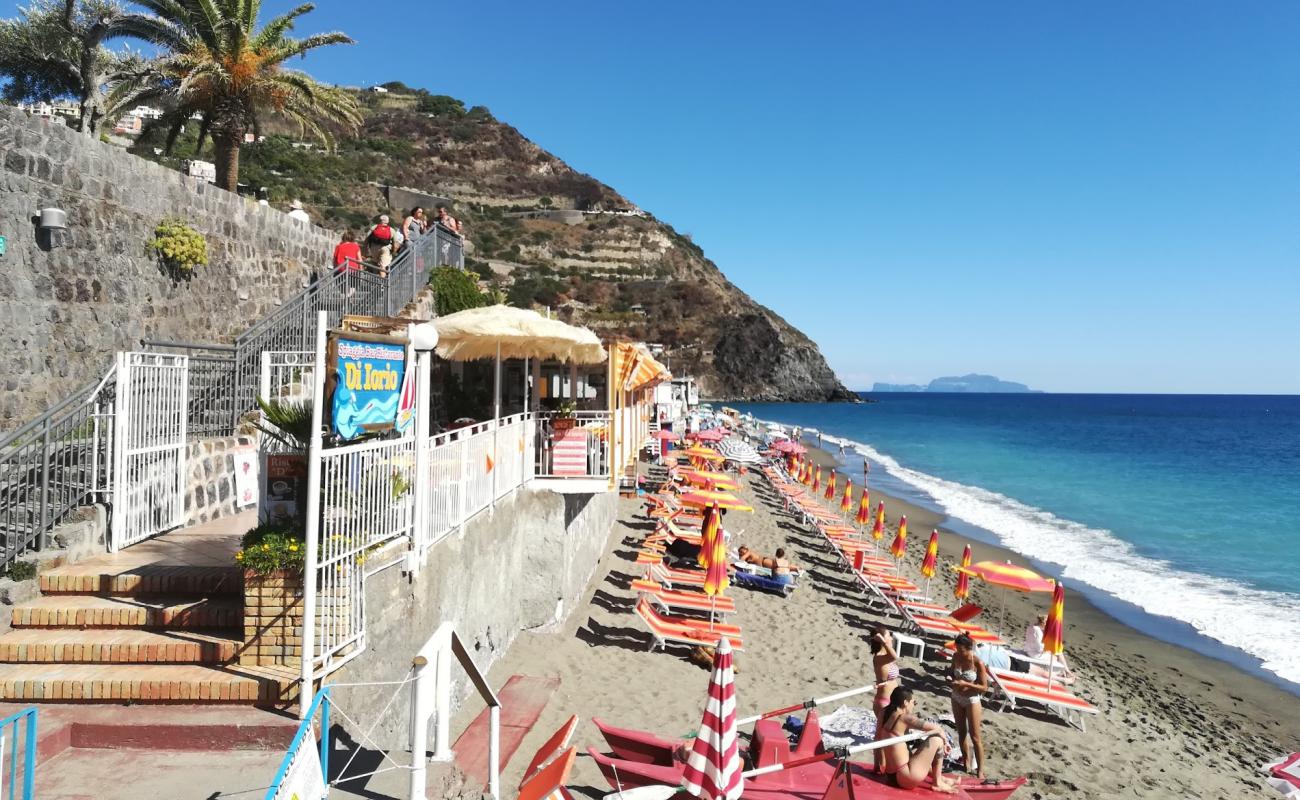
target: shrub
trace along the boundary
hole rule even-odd
[[[279,570],[302,571],[305,563],[305,542],[304,529],[296,523],[266,523],[248,531],[241,540],[241,549],[235,555],[236,561],[245,569],[261,575],[266,575]]]
[[[27,561],[14,561],[8,568],[5,574],[9,579],[17,582],[30,580],[36,577],[38,570],[35,562]]]
[[[441,267],[433,271],[429,281],[434,288],[436,309],[439,315],[445,315],[468,309],[490,305],[490,298],[479,290],[476,282],[470,273],[451,267]]]
[[[204,236],[177,217],[165,217],[154,230],[154,237],[149,243],[149,247],[155,252],[165,266],[176,276],[188,278],[196,267],[208,264],[207,244]]]

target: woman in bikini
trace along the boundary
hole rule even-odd
[[[977,767],[976,776],[982,780],[985,776],[985,761],[981,730],[982,713],[981,696],[988,690],[989,681],[986,667],[974,651],[974,642],[968,634],[961,634],[955,639],[956,649],[950,667],[951,703],[965,770],[970,773],[973,762]],[[976,760],[972,761],[972,751]]]
[[[958,784],[942,775],[943,759],[950,745],[937,724],[922,721],[914,715],[915,703],[911,689],[900,687],[892,692],[889,703],[881,712],[877,722],[876,741],[903,735],[913,728],[934,734],[921,741],[916,749],[909,749],[906,743],[895,743],[879,749],[883,756],[883,775],[890,784],[905,789],[914,789],[921,785],[928,775],[933,781],[932,791],[950,793],[956,790]]]
[[[876,682],[873,709],[879,719],[880,712],[889,704],[891,693],[899,686],[899,671],[896,651],[894,650],[892,634],[882,625],[876,623],[871,630],[870,639],[874,674]],[[881,770],[883,766],[883,753],[879,750],[875,750],[875,761],[877,769]]]

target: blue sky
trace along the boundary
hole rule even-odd
[[[440,3],[374,13],[354,1],[322,0],[298,33],[342,28],[360,41],[304,62],[317,77],[350,85],[400,80],[481,104],[578,169],[590,173],[694,238],[733,281],[811,336],[851,388],[978,371],[1056,391],[1300,393],[1300,6],[1291,0],[1229,4],[1187,0],[1142,3],[942,2],[742,3]],[[265,14],[292,4],[268,0]]]

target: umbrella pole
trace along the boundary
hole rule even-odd
[[[1004,588],[1001,598],[1001,605],[999,627],[998,632],[1001,636],[1004,632],[1005,618],[1006,590]]]
[[[1047,691],[1050,692],[1052,688],[1056,652],[1052,652],[1049,664],[1049,673],[1047,685]]]
[[[931,578],[927,576],[926,580],[924,594],[926,600],[930,599],[929,593]]]

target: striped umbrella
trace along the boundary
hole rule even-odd
[[[710,552],[707,561],[705,575],[704,592],[711,597],[722,594],[728,586],[726,542],[721,529],[719,508],[715,505],[712,509],[713,513],[713,519],[712,530],[707,539],[703,541],[701,553],[706,547]]]
[[[858,525],[865,526],[870,521],[871,515],[869,490],[864,486],[860,497],[859,506],[856,515],[855,520]]]
[[[841,498],[840,507],[841,512],[846,515],[851,509],[853,504],[852,499],[852,490],[853,486],[851,478],[846,476],[844,491]]]
[[[872,531],[872,535],[874,547],[877,551],[884,535],[885,515],[884,502],[880,500],[877,509],[876,516]]]
[[[697,559],[699,566],[707,571],[715,551],[711,541],[716,538],[719,527],[719,513],[716,505],[705,505],[701,527],[701,547]]]
[[[876,522],[882,529],[885,522],[885,506],[883,500],[878,502],[876,513]]]
[[[736,706],[734,672],[732,662],[732,649],[727,637],[721,637],[716,648],[707,701],[702,720],[682,775],[682,789],[702,800],[738,800],[744,789],[736,723]]]
[[[1047,620],[1043,629],[1043,646],[1045,651],[1051,654],[1051,661],[1049,667],[1048,688],[1050,692],[1056,657],[1063,652],[1064,588],[1062,582],[1057,582],[1054,589],[1052,605]]]
[[[698,489],[685,492],[679,497],[682,505],[700,508],[707,508],[711,506],[729,510],[753,512],[753,508],[738,497],[726,492]]]
[[[1030,569],[1005,562],[983,561],[970,566],[960,568],[960,572],[979,578],[990,584],[1006,589],[1012,589],[1024,592],[1042,592],[1053,591],[1056,583],[1053,579],[1045,578]],[[1005,620],[1005,590],[1002,597],[999,626],[1000,633]]]
[[[824,498],[827,500],[832,500],[836,495],[836,485],[837,481],[836,477],[836,473],[834,469],[832,469],[828,483],[827,482]]]
[[[904,557],[906,550],[907,526],[906,516],[904,514],[900,519],[895,539],[891,542],[890,551],[896,560],[900,560]]]
[[[959,601],[964,601],[969,594],[969,582],[970,576],[965,572],[959,570],[957,582],[954,588],[954,597]],[[970,545],[966,544],[964,549],[960,566],[963,568],[969,567],[972,557]]]
[[[937,530],[932,530],[932,532],[920,570],[922,575],[926,578],[925,591],[925,595],[928,599],[928,593],[930,582],[934,575],[936,569],[939,544],[939,535]]]
[[[812,485],[813,492],[819,492],[821,488],[821,467],[818,465]]]

